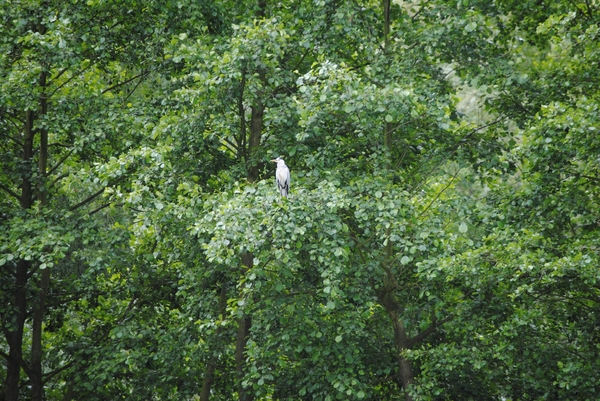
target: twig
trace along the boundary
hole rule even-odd
[[[148,74],[148,73],[144,71],[137,75],[124,81],[118,83],[112,86],[105,89],[100,93],[103,94],[116,88],[124,85],[138,78]]]
[[[425,212],[426,212],[441,195],[445,190],[449,188],[449,187],[454,181],[456,177],[461,170],[459,167],[456,172],[453,176],[450,181],[436,196],[429,204],[419,215],[419,217],[423,216]]]

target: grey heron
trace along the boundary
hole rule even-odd
[[[290,174],[289,169],[286,165],[284,161],[281,157],[276,158],[270,161],[277,163],[277,167],[275,176],[278,189],[282,197],[287,197],[289,191],[290,181]]]

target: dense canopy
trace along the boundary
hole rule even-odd
[[[600,396],[600,2],[593,0],[365,0],[4,0],[0,5],[0,389],[4,401],[31,400],[597,400]],[[281,156],[291,169],[293,184],[286,199],[279,196],[272,159]]]

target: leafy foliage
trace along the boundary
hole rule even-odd
[[[0,193],[0,311],[4,333],[0,345],[0,390],[6,399],[241,399],[524,400],[597,398],[599,285],[598,264],[598,160],[600,120],[598,82],[598,7],[595,2],[559,1],[540,9],[531,1],[383,1],[281,1],[39,1],[10,1],[0,7]],[[267,160],[283,155],[292,172],[290,197],[279,199]],[[474,92],[475,110],[461,99],[467,91]]]

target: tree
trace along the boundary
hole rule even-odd
[[[17,400],[24,389],[23,371],[31,391],[32,399],[43,399],[46,380],[71,366],[73,361],[62,359],[49,371],[44,371],[44,359],[48,348],[44,343],[44,322],[49,315],[60,319],[58,311],[87,297],[97,298],[98,294],[94,287],[80,287],[86,279],[70,282],[79,263],[87,267],[78,273],[85,275],[94,264],[86,259],[91,243],[102,238],[98,230],[105,230],[107,221],[99,216],[117,217],[103,210],[111,204],[102,202],[102,194],[117,186],[127,187],[130,176],[152,154],[137,143],[143,138],[139,129],[157,119],[158,113],[152,108],[156,93],[139,96],[140,88],[150,77],[160,83],[159,73],[169,68],[164,56],[164,39],[192,27],[186,21],[203,16],[204,5],[190,4],[183,9],[172,2],[166,8],[156,3],[143,6],[134,2],[125,1],[109,5],[100,2],[68,3],[48,1],[6,3],[2,8],[2,43],[1,74],[3,78],[0,106],[3,142],[2,151],[3,166],[0,187],[5,195],[2,202],[2,257],[3,331],[8,349],[3,355],[6,359],[6,376],[3,386],[4,400]],[[173,26],[162,28],[164,21],[178,22]],[[85,332],[85,322],[76,329]],[[102,341],[103,335],[99,335],[94,341]],[[115,233],[114,241],[121,238]]]

